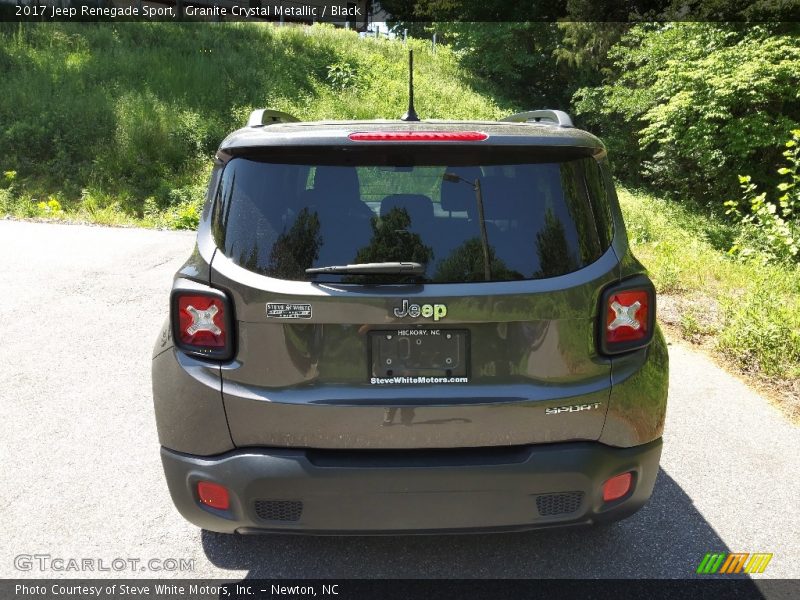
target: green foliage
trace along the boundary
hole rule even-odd
[[[64,213],[60,203],[55,197],[50,197],[45,203],[44,201],[36,203],[37,216],[48,218],[60,218]]]
[[[595,86],[602,83],[602,78],[611,74],[608,56],[609,51],[620,39],[625,32],[631,28],[628,22],[606,22],[602,23],[577,20],[557,23],[562,38],[553,51],[553,55],[559,64],[566,64],[570,71],[570,90],[573,91],[582,86]]]
[[[13,205],[13,198],[9,190],[0,188],[0,217],[10,213]]]
[[[724,310],[725,326],[718,341],[719,347],[744,370],[750,372],[761,372],[767,375],[785,377],[800,377],[800,292],[796,279],[792,288],[781,276],[781,272],[757,277],[740,297],[721,299]],[[797,272],[792,274],[797,277]]]
[[[678,325],[683,335],[692,340],[696,336],[712,336],[721,352],[745,370],[785,379],[800,378],[800,265],[762,264],[732,260],[725,251],[737,229],[719,218],[689,210],[678,203],[639,192],[635,193],[620,189],[620,199],[633,252],[648,269],[659,294],[685,298],[685,306],[678,318]]]
[[[16,171],[5,171],[1,180],[0,181],[0,216],[7,214],[12,211],[14,200],[14,183],[16,179]]]
[[[628,181],[644,180],[677,197],[696,200],[713,206],[736,192],[736,173],[749,172],[757,183],[769,184],[774,181],[773,166],[780,156],[777,150],[789,131],[799,126],[798,109],[800,82],[800,47],[797,43],[797,31],[782,32],[780,25],[731,25],[709,22],[645,24],[634,26],[608,53],[614,67],[602,87],[580,89],[575,96],[576,109],[588,123],[605,137],[617,174]]]
[[[199,183],[181,188],[174,188],[166,192],[166,203],[162,203],[152,196],[145,198],[142,212],[143,224],[153,227],[164,229],[183,229],[192,230],[197,228],[205,198],[206,187],[204,183]]]
[[[798,261],[800,257],[800,129],[792,131],[792,139],[786,142],[783,154],[787,162],[787,166],[778,169],[778,174],[787,179],[777,184],[776,190],[779,195],[775,200],[768,199],[766,191],[759,193],[756,185],[749,176],[739,176],[744,204],[749,206],[749,212],[742,213],[739,201],[731,200],[724,203],[728,208],[727,213],[735,216],[742,226],[740,233],[730,252],[743,258],[760,260],[761,262]]]
[[[0,23],[0,68],[3,92],[0,97],[0,172],[16,172],[12,177],[0,176],[0,209],[17,215],[36,213],[36,199],[58,193],[63,210],[72,217],[114,223],[139,222],[158,227],[193,227],[199,214],[208,167],[218,143],[231,131],[243,125],[252,108],[269,107],[290,112],[303,119],[396,118],[405,111],[407,100],[407,48],[399,41],[360,39],[356,33],[318,25],[311,27],[277,27],[263,23],[53,23]],[[426,118],[496,118],[504,112],[493,101],[474,91],[452,52],[442,47],[434,56],[428,44],[411,39],[415,53],[417,110]]]
[[[10,189],[13,185],[15,181],[17,176],[17,172],[12,170],[13,171],[5,171],[1,180],[0,181],[0,188],[5,189]]]
[[[554,51],[560,42],[561,34],[557,23],[542,22],[439,22],[429,28],[430,33],[436,32],[440,41],[446,41],[454,50],[464,68],[474,75],[495,97],[507,99],[520,108],[527,109],[539,107],[567,108],[571,95],[577,87],[571,65],[554,56]]]
[[[348,61],[340,61],[328,67],[327,81],[333,88],[342,90],[354,86],[357,80],[357,66]]]

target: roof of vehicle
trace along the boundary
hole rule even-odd
[[[544,120],[520,122],[432,120],[406,122],[397,120],[356,121],[277,122],[270,124],[250,124],[228,135],[220,146],[220,150],[231,152],[248,148],[283,146],[351,146],[399,144],[406,145],[432,142],[408,141],[352,141],[348,135],[358,132],[480,132],[489,136],[483,141],[437,141],[432,143],[445,145],[478,144],[513,146],[564,146],[596,149],[597,154],[605,151],[604,145],[596,136],[579,129]]]

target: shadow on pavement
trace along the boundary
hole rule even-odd
[[[507,534],[366,537],[316,537],[288,535],[235,536],[202,531],[202,543],[207,557],[216,566],[223,569],[248,570],[246,578],[475,578],[567,578],[571,577],[594,578],[683,578],[695,576],[695,571],[706,552],[729,550],[676,482],[662,470],[658,476],[653,496],[645,507],[628,519],[607,526],[556,529]]]

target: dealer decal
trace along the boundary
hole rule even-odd
[[[391,377],[371,377],[370,384],[375,385],[418,384],[445,384],[468,383],[469,377],[445,377],[423,376],[393,376]]]
[[[271,318],[296,319],[310,319],[312,316],[312,305],[304,303],[266,303],[266,317]]]

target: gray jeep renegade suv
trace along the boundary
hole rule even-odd
[[[226,137],[217,153],[194,252],[173,279],[169,318],[156,344],[152,366],[154,402],[164,468],[173,501],[186,520],[217,532],[379,533],[506,530],[612,521],[632,514],[650,498],[658,469],[667,396],[667,351],[655,319],[655,292],[642,266],[631,254],[602,143],[558,111],[523,112],[498,122],[390,121],[301,123],[283,112],[255,110],[247,126]]]

